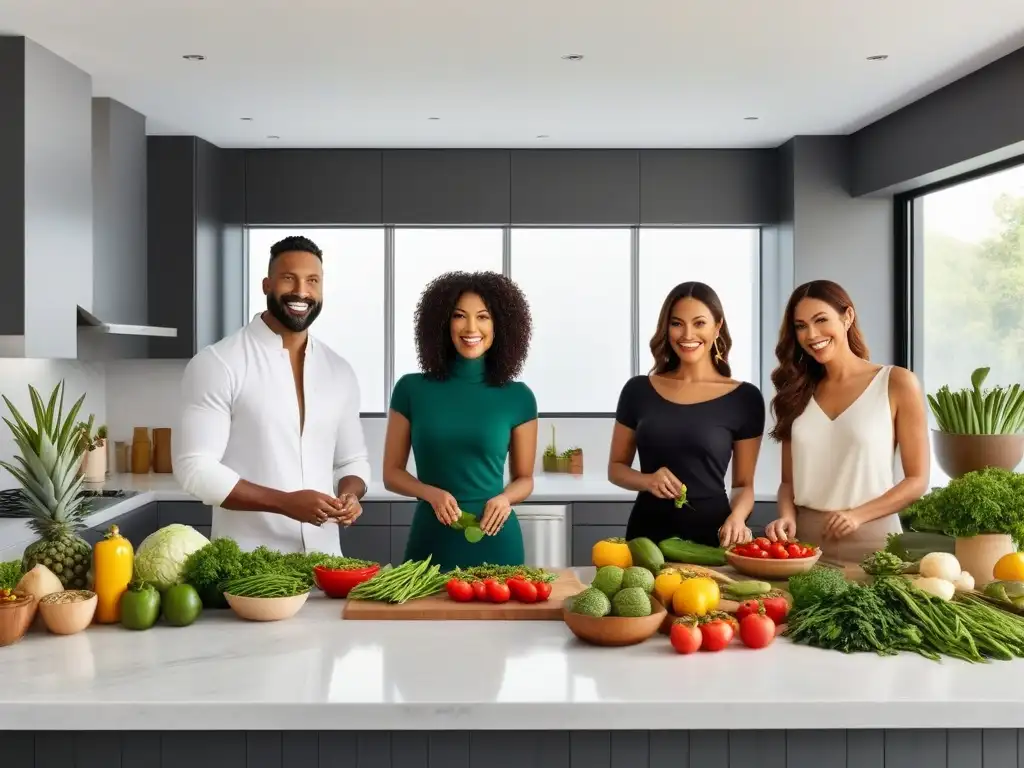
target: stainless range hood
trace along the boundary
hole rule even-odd
[[[138,325],[109,323],[103,322],[87,310],[78,305],[77,310],[78,319],[77,323],[78,327],[87,329],[91,332],[123,336],[134,336],[176,338],[178,334],[177,329],[173,328]]]

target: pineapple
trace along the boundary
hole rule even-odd
[[[39,538],[27,547],[23,556],[23,569],[26,573],[37,564],[43,564],[58,577],[65,589],[86,589],[90,582],[91,546],[75,533],[83,527],[83,520],[88,511],[85,498],[81,494],[83,479],[80,469],[84,446],[74,420],[85,399],[84,394],[64,417],[64,384],[62,380],[53,391],[47,404],[33,387],[29,389],[35,421],[34,428],[21,416],[7,397],[3,397],[14,421],[3,418],[14,436],[20,455],[15,456],[15,464],[0,463],[21,484],[25,498],[23,515]]]

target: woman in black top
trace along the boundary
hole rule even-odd
[[[639,492],[627,525],[626,538],[648,537],[655,542],[674,536],[712,546],[728,546],[749,540],[752,534],[745,523],[754,506],[753,480],[765,421],[765,404],[760,390],[754,384],[732,380],[728,361],[731,339],[718,295],[703,282],[686,282],[675,287],[665,300],[659,316],[658,327],[650,345],[656,363],[650,375],[635,376],[624,385],[619,398],[610,454],[608,476],[615,485]],[[732,461],[731,494],[726,492],[725,472]],[[686,484],[686,503],[680,508],[674,504]],[[640,471],[632,470],[633,457],[639,451]]]

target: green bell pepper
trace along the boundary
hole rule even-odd
[[[151,628],[159,618],[161,603],[160,593],[151,585],[145,582],[133,582],[122,596],[120,605],[121,609],[121,624],[126,628],[134,630],[145,630]]]

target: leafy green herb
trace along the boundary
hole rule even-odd
[[[1024,546],[1024,515],[1020,514],[1024,506],[1024,475],[994,467],[987,467],[950,480],[945,487],[935,489],[907,507],[903,515],[915,530],[939,531],[952,537],[961,538],[985,534],[1007,534],[1013,537],[1019,548]]]
[[[788,582],[788,591],[793,596],[795,608],[802,608],[809,607],[827,598],[831,598],[845,592],[850,585],[841,571],[837,569],[823,566],[814,566],[809,571],[791,576]]]
[[[898,575],[907,571],[910,567],[910,563],[905,563],[899,556],[887,551],[879,551],[871,554],[864,558],[861,563],[861,567],[867,574],[875,576],[882,575]]]
[[[0,589],[13,589],[21,579],[22,575],[22,564],[21,560],[9,561],[11,562],[0,563]]]
[[[448,574],[465,581],[484,580],[490,578],[501,583],[518,576],[533,582],[539,581],[546,582],[554,582],[558,576],[542,569],[523,566],[490,565],[485,563],[479,566],[474,566],[463,569],[457,568]]]

